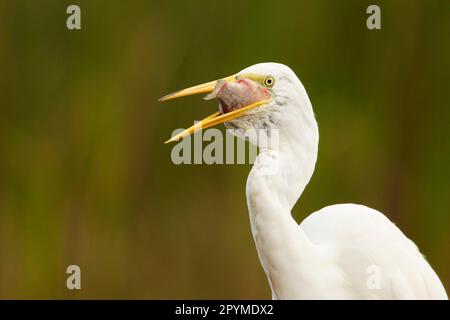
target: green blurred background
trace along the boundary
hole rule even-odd
[[[292,213],[298,221],[327,204],[347,202],[362,203],[384,212],[421,248],[449,291],[450,285],[450,127],[450,1],[245,1],[45,1],[0,1],[0,298],[270,298],[270,291],[258,259],[250,231],[245,196],[245,181],[251,165],[173,165],[170,158],[172,146],[163,144],[175,128],[185,127],[217,109],[216,102],[193,97],[162,104],[156,98],[177,89],[225,76],[259,62],[274,61],[289,65],[299,76],[308,91],[319,122],[321,141],[315,175]],[[82,269],[82,291],[69,291],[66,287],[66,266],[77,263]],[[366,6],[375,3],[381,7],[382,31],[369,31],[366,27]],[[69,31],[66,27],[66,7],[71,4],[80,5],[82,30]]]

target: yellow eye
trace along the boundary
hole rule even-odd
[[[272,87],[275,81],[273,77],[268,77],[264,80],[264,84],[269,87]]]

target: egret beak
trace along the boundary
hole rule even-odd
[[[224,114],[220,114],[220,112],[216,112],[196,123],[194,125],[169,139],[165,143],[177,141],[198,131],[236,118],[248,111],[254,108],[262,105],[268,103],[270,99],[266,100],[262,100]],[[198,94],[203,94],[212,92],[215,88],[219,81],[235,82],[238,76],[234,75],[222,79],[209,82],[181,90],[167,95],[159,99],[161,102],[177,98]],[[242,77],[246,75],[239,75]]]

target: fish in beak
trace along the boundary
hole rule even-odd
[[[271,101],[272,97],[270,87],[263,84],[266,82],[267,77],[253,74],[243,74],[230,76],[222,79],[209,82],[178,91],[167,95],[159,99],[159,101],[166,101],[172,99],[198,94],[209,94],[204,98],[207,100],[217,98],[219,101],[219,111],[212,114],[180,133],[174,136],[164,143],[177,141],[200,130],[205,129],[224,122],[230,121],[241,116],[248,111]]]

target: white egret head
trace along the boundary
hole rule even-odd
[[[168,95],[159,100],[163,101],[184,96],[201,93],[209,93],[204,99],[218,98],[219,102],[219,111],[213,114],[172,138],[167,142],[176,141],[201,129],[207,128],[220,123],[225,123],[226,127],[233,129],[232,133],[249,140],[254,144],[262,146],[257,136],[263,134],[268,138],[275,128],[281,136],[288,136],[296,129],[292,127],[304,124],[315,126],[314,116],[309,99],[303,86],[293,71],[285,65],[276,63],[260,63],[249,67],[232,76],[185,89]]]

